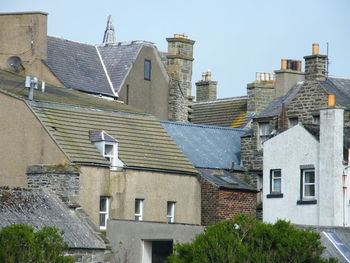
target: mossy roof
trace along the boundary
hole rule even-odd
[[[103,130],[116,139],[119,143],[119,157],[127,167],[136,168],[178,172],[197,173],[192,165],[164,129],[158,120],[150,115],[144,115],[126,105],[114,101],[110,101],[75,91],[51,86],[46,87],[45,94],[35,89],[33,102],[26,100],[28,89],[23,87],[24,78],[10,73],[0,72],[0,91],[19,98],[25,100],[70,160],[72,162],[108,166],[107,162],[89,139],[89,130]]]
[[[236,98],[219,99],[210,101],[193,103],[192,107],[193,111],[192,114],[192,118],[191,122],[196,124],[200,124],[218,126],[236,128],[244,128],[250,119],[250,118],[247,114],[247,97],[234,97]]]

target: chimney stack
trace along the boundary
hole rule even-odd
[[[342,226],[344,222],[343,197],[343,150],[344,116],[344,109],[335,106],[335,95],[331,94],[328,97],[328,107],[320,110],[320,140],[319,157],[319,171],[316,170],[316,182],[319,186],[318,191],[319,217],[319,225],[330,226]]]
[[[318,80],[322,81],[326,79],[326,70],[327,56],[325,55],[320,55],[319,52],[319,44],[313,44],[312,47],[312,55],[304,57],[305,61],[305,79],[308,80]]]
[[[285,95],[289,90],[292,87],[298,82],[304,80],[304,74],[301,70],[302,66],[302,62],[299,60],[285,59],[281,59],[281,69],[275,71],[276,80],[275,89],[275,97],[279,97]]]
[[[202,75],[202,80],[195,83],[196,85],[196,101],[198,102],[202,101],[215,100],[217,97],[217,81],[212,81],[211,78],[211,72],[209,69],[207,72],[203,72]]]
[[[168,112],[169,120],[176,121],[188,121],[189,113],[189,106],[192,100],[191,93],[192,69],[193,59],[193,46],[195,41],[188,38],[188,36],[184,34],[174,34],[173,38],[167,38],[168,45],[167,64],[167,71],[170,77],[169,108]]]

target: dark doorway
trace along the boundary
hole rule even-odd
[[[152,244],[152,263],[163,263],[168,256],[173,252],[173,241],[153,241]]]

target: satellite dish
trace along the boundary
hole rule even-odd
[[[7,64],[11,66],[12,67],[17,68],[22,65],[22,61],[20,57],[16,56],[12,56],[7,59]]]

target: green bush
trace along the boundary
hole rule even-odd
[[[64,233],[53,227],[44,227],[39,231],[35,232],[32,226],[21,224],[4,227],[0,232],[0,263],[42,263],[74,263],[74,258],[70,257],[66,257],[61,254],[69,247],[62,237]]]
[[[167,263],[223,263],[272,263],[324,263],[339,262],[335,259],[325,259],[320,256],[324,249],[321,245],[319,234],[313,232],[309,229],[304,230],[295,228],[288,222],[280,220],[273,224],[264,223],[246,215],[239,215],[228,221],[224,221],[217,224],[207,227],[205,232],[197,236],[193,242],[189,244],[179,244],[175,245],[173,254],[167,258]]]

